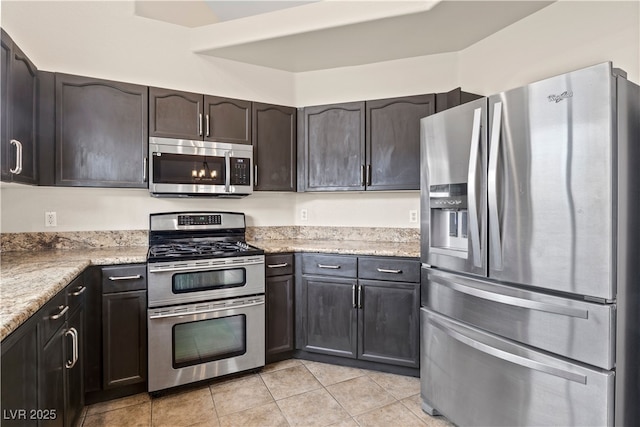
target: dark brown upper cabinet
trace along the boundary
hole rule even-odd
[[[1,68],[0,72],[1,86],[1,105],[2,111],[1,118],[1,177],[3,181],[10,181],[31,184],[37,184],[37,161],[36,132],[38,97],[38,89],[37,68],[12,40],[6,32],[1,30]]]
[[[138,85],[64,74],[55,74],[56,102],[55,114],[56,118],[56,185],[67,186],[117,187],[147,187],[148,119],[148,87]]]
[[[303,152],[301,157],[302,161],[299,165],[299,174],[301,178],[301,190],[306,191],[365,190],[365,102],[352,102],[348,103],[308,107],[304,108],[302,121],[303,131],[301,148]]]
[[[254,159],[255,164],[254,179],[254,191],[296,191],[296,108],[254,102],[252,107]]]
[[[365,178],[366,190],[420,190],[420,119],[435,113],[435,98],[433,94],[387,99],[375,100],[366,102],[366,165]]]
[[[252,110],[251,101],[232,99],[152,87],[149,90],[149,135],[153,137],[159,137],[214,141],[232,143],[251,144],[251,114]]]
[[[480,95],[466,92],[462,91],[460,87],[458,87],[448,92],[436,94],[435,107],[436,105],[435,112],[439,112],[471,101],[483,97]]]

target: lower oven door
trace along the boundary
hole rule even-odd
[[[265,302],[264,295],[250,297],[153,309],[148,309],[149,392],[155,391],[264,366],[265,360]]]

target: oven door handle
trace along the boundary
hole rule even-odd
[[[149,319],[158,319],[174,317],[178,317],[188,315],[195,315],[214,312],[225,311],[232,309],[246,308],[254,306],[265,305],[264,299],[259,301],[243,304],[212,308],[193,311],[188,311],[175,313],[159,314],[149,315]]]
[[[157,268],[149,267],[149,272],[152,273],[173,272],[186,271],[196,271],[207,270],[209,271],[227,269],[232,269],[254,265],[262,264],[265,262],[261,260],[257,260],[254,262],[246,262],[234,264],[233,263],[216,265],[188,265],[169,268]]]

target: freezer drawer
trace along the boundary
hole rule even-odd
[[[613,424],[614,372],[595,369],[550,356],[515,343],[464,325],[423,308],[421,312],[421,395],[424,403],[440,412],[457,425],[498,426],[609,426]]]
[[[426,306],[434,311],[504,337],[566,357],[605,369],[613,369],[615,362],[615,305],[611,304],[604,305],[526,291],[485,281],[447,273],[432,269],[424,269],[422,293],[426,295]]]

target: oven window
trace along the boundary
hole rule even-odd
[[[179,273],[173,275],[172,284],[172,289],[174,294],[204,291],[211,290],[241,287],[246,284],[246,268],[236,268],[234,269],[229,269],[208,271]]]
[[[173,326],[173,369],[181,368],[234,357],[246,354],[246,315],[242,314],[226,317],[179,324]]]
[[[178,184],[195,184],[224,185],[225,181],[225,158],[214,156],[198,156],[194,155],[162,153],[160,156],[154,156],[153,161],[153,179],[155,183]]]

